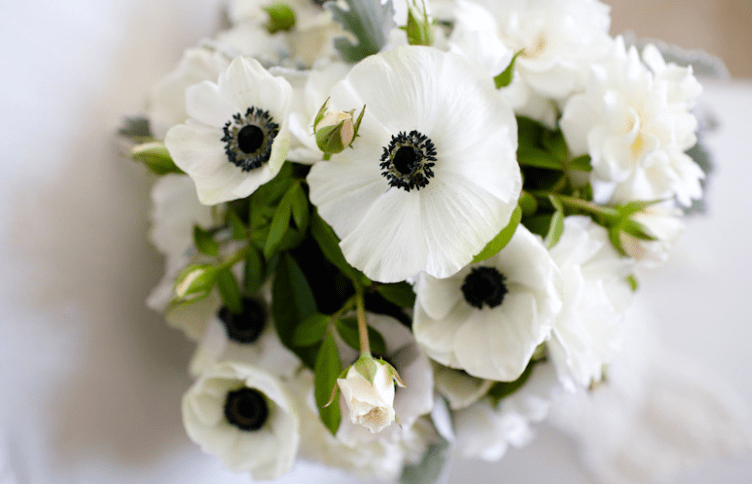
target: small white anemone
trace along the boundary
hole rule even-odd
[[[189,175],[195,182],[200,203],[210,205],[246,197],[277,174],[285,160],[289,143],[288,117],[292,98],[292,87],[285,79],[273,76],[254,59],[239,57],[220,76],[217,84],[207,81],[191,86],[186,93],[188,119],[185,124],[174,126],[166,135],[165,144],[176,165]]]
[[[218,456],[226,467],[235,472],[250,472],[254,480],[276,479],[289,471],[296,458],[300,439],[298,414],[293,402],[282,382],[267,372],[246,364],[225,362],[205,369],[199,378],[183,397],[182,405],[183,419],[188,436],[201,447],[204,452]]]
[[[414,316],[413,329],[416,338],[429,357],[449,367],[460,369],[477,378],[501,381],[514,381],[522,374],[538,345],[549,337],[554,321],[562,304],[561,275],[539,237],[520,225],[507,246],[491,258],[468,266],[449,278],[439,279],[423,273],[414,287],[417,295]]]

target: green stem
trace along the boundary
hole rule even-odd
[[[356,296],[353,296],[348,299],[338,311],[331,316],[331,321],[335,321],[339,319],[346,313],[351,310],[356,303]]]
[[[362,286],[357,282],[355,283],[356,297],[357,315],[359,334],[361,354],[360,357],[371,357],[370,345],[368,335],[368,329],[365,310],[363,291]]]
[[[588,201],[573,197],[549,192],[537,191],[531,191],[530,194],[538,198],[546,198],[552,196],[559,200],[562,204],[571,208],[575,208],[592,214],[601,216],[610,219],[614,217],[618,217],[618,211],[611,207],[602,206]]]

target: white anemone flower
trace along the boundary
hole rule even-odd
[[[585,387],[601,381],[603,367],[613,361],[620,349],[624,314],[630,303],[632,292],[627,279],[633,268],[633,261],[620,255],[610,242],[607,230],[594,222],[588,216],[569,216],[564,219],[564,230],[560,240],[550,252],[563,276],[563,306],[554,326],[552,337],[548,344],[549,353],[563,383],[573,389],[572,383]]]
[[[441,279],[423,273],[415,285],[416,296],[413,329],[416,338],[429,357],[449,367],[461,369],[478,378],[500,381],[514,381],[523,373],[537,346],[549,337],[554,320],[561,307],[561,275],[539,238],[520,225],[506,247],[493,257],[466,267],[452,277]]]
[[[269,292],[268,288],[261,296],[242,299],[242,312],[238,314],[233,313],[226,307],[220,307],[209,321],[202,339],[192,359],[190,367],[193,374],[200,374],[205,366],[222,361],[231,361],[244,363],[262,368],[273,374],[283,377],[291,377],[300,365],[299,359],[282,344],[274,327],[274,322],[271,318],[269,299]]]
[[[147,110],[152,135],[158,139],[164,139],[167,132],[171,127],[184,122],[187,118],[185,93],[187,88],[202,81],[210,80],[214,81],[230,65],[231,59],[224,53],[218,50],[206,47],[188,48],[175,70],[170,73],[153,86],[149,92]]]
[[[396,388],[393,405],[395,415],[400,425],[390,425],[376,435],[366,428],[343,418],[337,433],[337,439],[349,445],[354,445],[375,440],[401,440],[414,423],[422,416],[430,413],[434,402],[433,393],[434,383],[432,369],[428,358],[421,350],[410,330],[394,318],[387,316],[368,313],[368,324],[383,336],[386,344],[386,353],[374,355],[382,358],[395,368],[407,386]],[[344,363],[354,362],[359,356],[358,352],[340,341],[338,350]],[[340,399],[342,409],[346,409],[344,395]]]
[[[191,86],[186,93],[186,106],[189,117],[186,123],[173,127],[166,135],[165,144],[177,166],[187,173],[195,182],[199,199],[204,204],[211,205],[248,196],[260,186],[273,178],[284,163],[289,143],[288,118],[292,96],[292,87],[285,79],[273,76],[255,60],[238,57],[220,77],[217,84],[207,81]]]
[[[636,200],[648,201],[674,198],[685,207],[703,195],[700,180],[705,176],[698,165],[684,152],[696,143],[697,119],[688,111],[701,88],[692,75],[691,67],[683,68],[673,65],[666,66],[657,50],[647,49],[647,56],[654,73],[642,63],[635,48],[626,49],[621,38],[617,38],[610,60],[592,67],[590,79],[583,93],[572,96],[565,106],[560,123],[563,134],[574,156],[590,154],[593,169],[590,175],[594,200],[598,203],[623,203]]]
[[[183,397],[182,406],[183,420],[188,436],[201,447],[204,452],[218,456],[226,467],[235,472],[250,472],[254,480],[265,480],[276,479],[289,471],[296,458],[300,439],[298,413],[288,392],[279,380],[267,372],[246,364],[227,362],[207,368]]]
[[[373,280],[388,282],[405,280],[423,270],[434,277],[447,277],[459,271],[508,223],[520,193],[521,177],[516,158],[516,121],[509,105],[498,96],[492,80],[479,65],[456,54],[441,52],[427,47],[407,46],[363,59],[331,92],[331,109],[346,111],[366,107],[359,135],[351,147],[327,161],[316,163],[308,176],[311,201],[341,239],[340,246],[347,261]]]

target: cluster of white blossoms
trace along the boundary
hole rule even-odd
[[[132,128],[133,156],[160,176],[153,188],[152,242],[166,257],[166,274],[147,302],[198,345],[189,370],[196,380],[183,399],[183,416],[188,436],[234,471],[250,473],[254,479],[273,479],[285,474],[299,457],[372,477],[409,480],[426,461],[454,447],[462,457],[496,460],[511,446],[526,445],[559,391],[584,391],[605,381],[605,369],[619,352],[625,312],[635,289],[635,266],[663,261],[682,226],[679,209],[702,197],[703,172],[687,152],[697,141],[697,122],[691,110],[701,89],[690,68],[666,63],[655,46],[638,50],[609,35],[609,7],[596,0],[229,0],[230,28],[186,51],[178,66],[150,91],[147,109],[149,130]]]

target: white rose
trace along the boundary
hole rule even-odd
[[[393,406],[395,389],[394,388],[394,379],[391,367],[387,364],[371,359],[376,368],[371,382],[356,369],[358,362],[352,365],[347,372],[346,378],[337,380],[340,389],[344,397],[350,413],[350,419],[352,423],[365,426],[372,432],[379,432],[395,420],[395,412]]]

